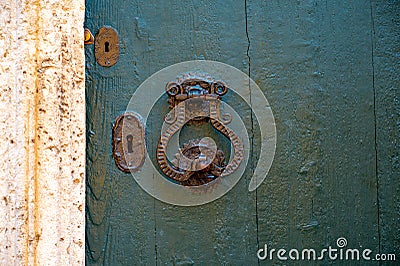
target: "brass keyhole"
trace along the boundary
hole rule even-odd
[[[115,29],[108,26],[103,26],[105,27],[100,28],[94,39],[95,39],[95,55],[97,63],[102,66],[106,67],[110,67],[116,64],[119,58],[120,53],[119,44],[119,39],[118,34]]]
[[[109,51],[109,42],[105,42],[104,45],[104,50],[107,54]]]
[[[133,153],[133,146],[132,142],[133,140],[133,136],[131,135],[129,135],[126,137],[127,141],[127,147],[128,153]]]

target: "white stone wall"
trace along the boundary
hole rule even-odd
[[[0,192],[0,265],[84,265],[85,233],[84,223],[85,213],[85,108],[83,32],[84,10],[85,0],[1,0],[0,5]]]

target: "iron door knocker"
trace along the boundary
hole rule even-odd
[[[227,125],[232,119],[229,114],[225,114],[221,117],[220,105],[221,97],[227,93],[229,88],[224,82],[215,80],[210,77],[197,75],[188,74],[174,82],[167,83],[165,89],[169,99],[169,103],[172,110],[165,118],[165,122],[169,125],[166,130],[162,133],[157,146],[157,161],[162,172],[168,177],[178,182],[183,185],[200,185],[206,183],[215,178],[226,176],[236,171],[243,159],[244,153],[243,143],[237,134],[231,129]],[[171,165],[167,158],[166,152],[168,144],[172,136],[176,133],[187,123],[203,123],[208,121],[219,132],[229,139],[233,147],[233,159],[226,165],[225,165],[223,152],[216,147],[212,140],[205,138],[201,140],[193,140],[186,144],[177,154]],[[191,179],[204,181],[188,182]]]

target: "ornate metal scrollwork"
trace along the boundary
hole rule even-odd
[[[180,78],[176,81],[167,83],[165,88],[166,92],[169,97],[169,103],[172,110],[165,118],[165,122],[171,125],[161,134],[157,149],[157,161],[163,173],[170,178],[177,181],[183,185],[191,186],[204,184],[218,177],[226,176],[236,171],[243,159],[244,153],[242,141],[236,133],[226,125],[232,120],[230,114],[224,114],[221,118],[220,109],[220,98],[228,92],[228,87],[224,82],[215,80],[208,76],[188,74]],[[216,148],[211,160],[211,155],[207,155],[208,146],[212,145],[207,141],[193,140],[186,144],[182,150],[176,156],[172,165],[167,161],[166,150],[169,142],[172,136],[176,133],[187,123],[203,123],[209,121],[214,128],[230,140],[234,149],[234,155],[232,160],[226,165],[224,155],[222,151]],[[189,161],[193,164],[189,167],[183,167],[182,161]]]

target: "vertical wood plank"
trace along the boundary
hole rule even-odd
[[[154,200],[156,222],[155,233],[158,265],[189,265],[193,264],[205,265],[235,263],[244,263],[257,264],[255,253],[256,242],[255,196],[247,193],[248,180],[244,177],[235,188],[222,198],[216,201],[200,207],[181,207],[173,206]],[[176,1],[166,2],[158,1],[150,3],[144,0],[140,5],[141,15],[138,19],[141,23],[143,32],[147,33],[149,52],[146,64],[150,70],[154,71],[175,63],[187,60],[202,59],[215,60],[227,63],[245,71],[247,67],[247,44],[245,24],[245,5],[236,1],[224,1]],[[247,116],[248,123],[251,116]]]
[[[100,67],[95,64],[92,49],[87,49],[88,148],[87,233],[87,256],[89,264],[104,264],[108,265],[136,263],[150,264],[211,264],[216,262],[222,264],[235,262],[242,263],[257,263],[254,251],[257,247],[256,240],[255,195],[247,192],[248,178],[244,178],[228,195],[217,201],[200,207],[190,208],[171,206],[152,198],[139,188],[130,175],[119,173],[113,163],[110,150],[110,126],[116,116],[124,109],[136,87],[145,79],[155,72],[172,64],[188,60],[203,59],[222,61],[245,71],[248,65],[246,53],[247,47],[244,4],[231,1],[174,1],[167,3],[160,1],[123,1],[115,2],[100,1],[95,3],[87,3],[87,27],[94,29],[107,25],[115,27],[120,34],[121,50],[120,62],[110,69]],[[157,140],[149,137],[149,145],[156,145]],[[251,123],[249,114],[246,123]],[[148,121],[151,128],[152,117]]]
[[[147,53],[147,46],[143,45],[139,35],[134,33],[137,28],[134,18],[138,16],[138,3],[134,1],[86,1],[86,26],[95,34],[99,28],[106,25],[114,27],[120,35],[121,55],[117,64],[109,69],[96,65],[93,46],[85,46],[86,58],[86,91],[87,113],[87,151],[86,230],[86,264],[91,265],[128,265],[134,264],[155,265],[154,238],[154,228],[153,199],[138,186],[130,174],[126,174],[118,170],[112,157],[111,144],[111,128],[116,117],[124,111],[133,92],[147,77],[147,73],[144,69],[146,65],[143,55]]]
[[[371,5],[372,9],[374,30],[374,78],[376,101],[376,118],[377,150],[377,169],[379,189],[380,239],[380,251],[383,253],[389,253],[396,254],[398,261],[400,252],[400,141],[400,60],[399,51],[400,29],[400,6],[399,1],[372,1]]]
[[[271,248],[311,248],[320,249],[336,245],[336,238],[347,237],[349,247],[368,247],[374,251],[378,249],[377,189],[375,172],[374,119],[374,97],[372,79],[370,6],[368,1],[331,2],[302,1],[292,5],[286,5],[278,1],[249,1],[249,15],[250,59],[253,79],[263,88],[273,109],[277,125],[278,140],[275,161],[266,182],[257,192],[259,245],[269,244]]]
[[[371,3],[365,0],[339,2],[302,1],[288,6],[278,1],[186,1],[106,1],[87,2],[87,26],[94,31],[104,25],[114,26],[120,34],[121,50],[120,60],[112,69],[96,66],[92,49],[87,46],[87,123],[88,127],[87,172],[87,262],[94,265],[165,264],[257,264],[256,250],[266,244],[273,248],[311,248],[320,249],[336,245],[336,238],[346,237],[350,248],[367,247],[374,251],[399,252],[399,217],[395,214],[399,207],[398,117],[398,56],[395,49],[398,38],[397,1],[373,3],[371,17]],[[223,198],[201,207],[188,208],[172,206],[155,200],[141,189],[130,175],[117,170],[111,156],[111,125],[115,118],[125,109],[130,97],[140,83],[156,71],[175,63],[195,59],[217,60],[234,66],[250,74],[266,94],[276,119],[278,139],[275,161],[266,181],[255,193],[248,193],[247,189],[251,171]],[[150,139],[149,144],[155,146],[158,139]],[[255,135],[253,142],[258,143],[260,138]],[[246,113],[248,124],[252,116]],[[250,165],[255,161],[252,155]]]

